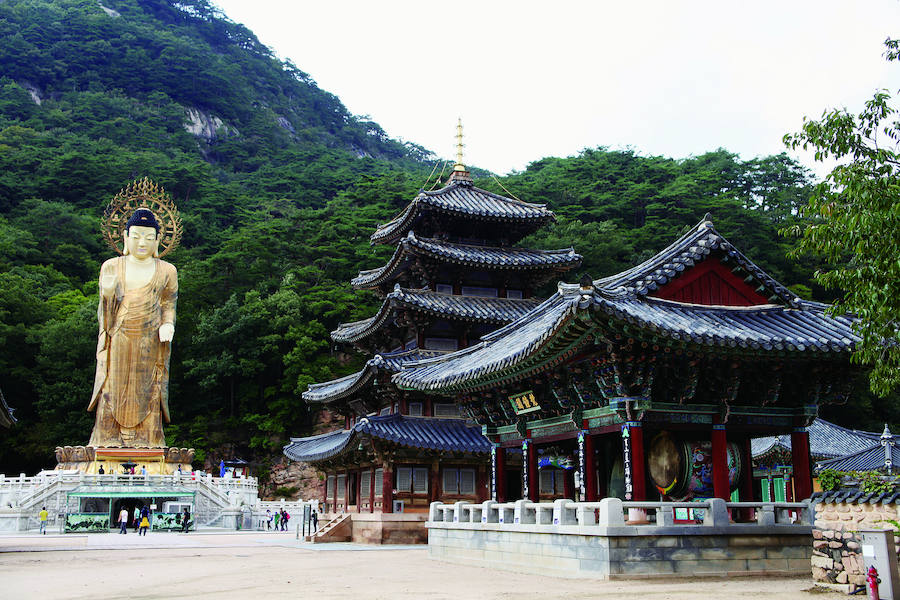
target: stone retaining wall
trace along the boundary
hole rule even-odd
[[[858,531],[862,529],[895,529],[887,520],[900,521],[900,511],[897,504],[842,503],[828,504],[820,502],[815,504],[815,516],[813,533],[812,574],[814,580],[826,583],[865,585],[865,575]],[[895,532],[895,545],[900,552],[900,539]]]
[[[639,535],[617,536],[579,535],[522,531],[449,528],[429,526],[429,553],[432,558],[505,570],[536,572],[567,577],[587,577],[601,579],[660,578],[707,576],[794,576],[808,573],[811,552],[809,532],[801,534],[709,535],[694,531],[695,535]]]

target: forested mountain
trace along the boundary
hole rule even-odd
[[[180,270],[180,290],[170,389],[173,424],[166,428],[169,444],[196,447],[198,461],[232,451],[262,463],[277,458],[287,436],[306,434],[310,416],[298,396],[310,382],[341,376],[360,366],[363,357],[334,353],[327,333],[339,323],[371,316],[377,304],[373,295],[351,291],[349,281],[360,269],[381,266],[392,249],[369,247],[368,237],[376,225],[392,217],[423,186],[434,186],[432,157],[424,148],[391,140],[377,124],[356,117],[294,65],[281,62],[245,28],[229,21],[207,0],[10,0],[0,1],[0,384],[20,423],[0,435],[0,473],[52,467],[54,446],[85,444],[94,418],[86,411],[94,370],[98,268],[112,253],[99,239],[99,217],[110,198],[134,178],[147,176],[162,184],[176,199],[185,220],[185,239],[170,259]],[[524,244],[552,248],[573,246],[585,256],[583,271],[599,278],[653,254],[710,211],[719,229],[753,259],[803,296],[821,296],[809,281],[814,265],[795,264],[784,256],[791,242],[778,236],[777,229],[796,218],[796,207],[805,201],[810,175],[784,155],[745,161],[723,149],[681,160],[596,148],[569,158],[546,158],[507,178],[478,180],[479,186],[551,206],[560,222]]]

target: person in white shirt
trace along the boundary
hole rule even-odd
[[[127,508],[123,507],[119,514],[120,534],[127,534],[127,527],[128,523],[129,515]]]

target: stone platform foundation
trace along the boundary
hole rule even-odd
[[[427,522],[429,553],[436,559],[491,568],[562,576],[604,579],[757,576],[762,577],[807,575],[812,554],[812,537],[807,503],[730,503],[717,499],[695,503],[629,502],[608,498],[596,503],[576,503],[565,499],[548,504],[525,502],[442,505],[434,502]],[[640,525],[625,524],[624,513],[629,510],[645,512],[648,523]],[[695,512],[696,521],[685,523],[674,522],[675,509],[687,508]],[[755,522],[733,523],[730,515],[753,510]]]

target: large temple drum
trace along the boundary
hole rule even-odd
[[[647,456],[648,468],[651,480],[661,494],[675,500],[685,500],[710,497],[714,496],[712,473],[712,441],[692,441],[675,439],[668,432],[662,432],[653,438]],[[739,446],[734,443],[728,443],[726,450],[730,491],[737,489],[741,480],[743,466]]]

